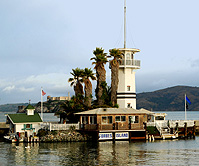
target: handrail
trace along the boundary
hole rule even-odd
[[[121,59],[123,60],[120,60],[119,64],[120,62],[120,66],[135,66],[140,67],[140,60],[136,60],[132,59],[131,60],[127,60]]]
[[[162,130],[158,123],[155,123],[155,125],[157,129],[160,133],[161,136],[162,134]]]

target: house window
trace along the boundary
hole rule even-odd
[[[155,120],[164,120],[164,117],[162,116],[157,116],[156,115]]]
[[[30,124],[26,124],[26,128],[30,128],[32,126]]]
[[[107,118],[108,117],[104,116],[102,118],[102,123],[107,123]]]
[[[127,91],[130,91],[130,86],[127,86]]]
[[[96,116],[90,116],[90,124],[97,124],[97,120]]]
[[[29,130],[33,129],[32,126],[32,124],[24,124],[24,128],[21,130]]]
[[[129,122],[132,123],[139,123],[139,116],[129,116]]]
[[[88,124],[88,116],[82,116],[82,124]]]
[[[121,120],[122,122],[126,121],[126,116],[121,116]]]
[[[116,122],[120,122],[121,121],[121,117],[120,116],[116,116],[115,119]]]
[[[130,108],[131,107],[131,103],[127,103],[127,108]]]
[[[126,116],[116,116],[115,119],[116,122],[125,122],[126,120]]]
[[[112,124],[112,116],[108,116],[108,123],[111,124]]]
[[[102,124],[112,124],[112,116],[102,116]]]

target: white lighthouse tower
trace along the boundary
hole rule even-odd
[[[140,69],[140,60],[135,60],[134,57],[135,53],[140,52],[140,50],[139,49],[131,48],[126,48],[126,0],[124,0],[124,48],[119,48],[123,55],[119,66],[119,81],[117,93],[117,103],[119,106],[119,108],[132,108],[136,109],[136,95],[135,76],[135,71],[136,69]]]

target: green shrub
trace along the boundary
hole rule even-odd
[[[37,136],[42,137],[46,135],[48,135],[48,131],[47,131],[43,129],[39,129],[38,132]]]

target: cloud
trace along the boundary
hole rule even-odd
[[[199,59],[194,59],[196,60],[192,60],[191,63],[191,67],[197,67],[198,69],[199,65]]]
[[[36,89],[32,87],[33,88],[28,88],[22,87],[18,89],[22,92],[32,92]]]
[[[4,92],[10,92],[15,89],[15,85],[11,85],[13,86],[8,86],[3,89]]]
[[[73,89],[67,81],[70,76],[68,73],[68,75],[64,73],[47,73],[49,74],[31,75],[27,77],[25,76],[19,78],[0,80],[0,91],[1,89],[0,97],[1,99],[0,104],[10,103],[19,102],[27,102],[30,98],[32,102],[36,102],[40,101],[41,93],[41,87],[43,87],[44,91],[48,94],[45,96],[49,95],[54,96],[67,96],[69,91],[72,96],[74,94]]]

